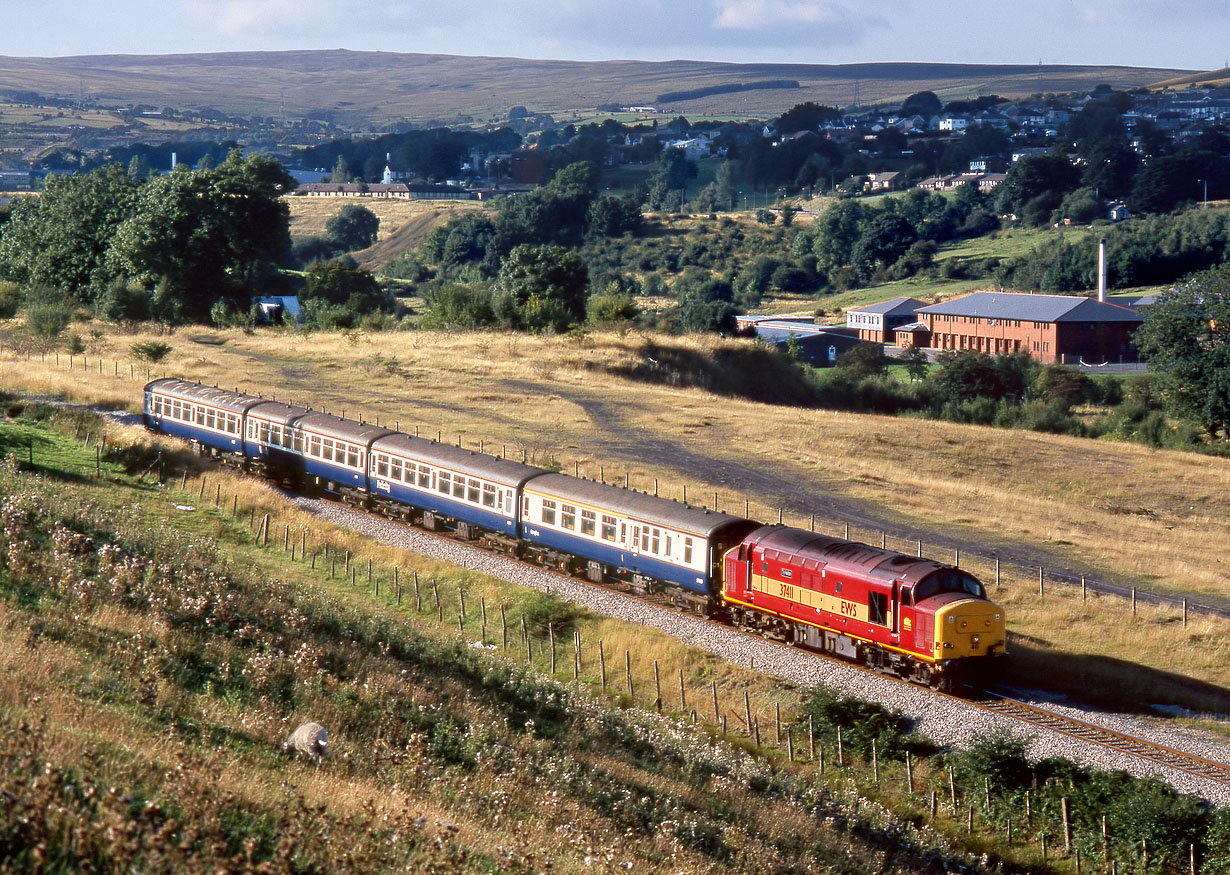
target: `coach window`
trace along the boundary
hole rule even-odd
[[[544,499],[542,503],[542,521],[544,524],[554,526],[556,522],[556,502],[552,500],[548,500]]]
[[[333,440],[326,437],[323,441],[323,448],[321,457],[327,461],[333,461]]]
[[[689,566],[693,560],[693,539],[690,537],[685,537],[684,546],[684,563]]]
[[[660,529],[654,528],[652,535],[652,548],[651,552],[658,555],[660,551]]]
[[[484,506],[491,508],[495,507],[496,503],[496,490],[493,484],[483,483],[483,491],[482,502]]]
[[[582,510],[581,515],[581,530],[583,534],[591,536],[595,534],[596,526],[596,516],[594,511],[588,510]]]
[[[472,478],[467,478],[467,492],[466,497],[469,502],[474,504],[478,504],[480,500],[480,490],[481,486],[480,481]]]
[[[576,521],[576,509],[574,505],[563,504],[561,507],[561,527],[570,530],[575,529]]]
[[[403,480],[403,463],[401,459],[393,456],[390,461],[391,479],[399,481]]]
[[[466,492],[466,478],[458,474],[454,479],[453,494],[455,498],[464,499]]]
[[[358,468],[362,467],[362,460],[359,448],[353,445],[348,445],[347,464],[353,468]]]
[[[665,555],[669,558],[672,554],[672,536],[668,533],[665,538]]]
[[[642,552],[649,552],[649,527],[643,527],[641,531],[641,546],[640,548]]]
[[[388,478],[389,470],[388,457],[383,455],[376,455],[376,470],[377,476],[384,478]]]
[[[304,450],[304,433],[299,429],[294,429],[293,434],[293,448],[297,453],[302,454]]]
[[[211,409],[207,409],[205,417],[205,426],[211,430],[216,430],[215,412]]]
[[[282,437],[281,426],[277,425],[272,425],[269,427],[268,442],[274,445],[282,445]]]
[[[448,472],[440,472],[437,477],[438,491],[445,495],[450,494],[452,487],[452,475]]]
[[[613,542],[616,540],[617,522],[615,517],[607,515],[602,515],[602,530],[601,537],[605,540]]]
[[[310,449],[309,451],[310,455],[317,457],[321,457],[321,439],[317,436],[312,436],[310,439]]]
[[[196,409],[196,420],[197,424],[201,425],[205,425],[205,408],[198,406]]]
[[[431,489],[431,470],[425,466],[421,465],[420,464],[418,482],[420,487],[427,489]]]
[[[270,427],[268,422],[261,422],[259,425],[259,442],[265,444],[269,444],[270,432]]]

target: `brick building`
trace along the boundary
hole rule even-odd
[[[918,319],[930,327],[930,347],[948,350],[972,349],[993,355],[1024,351],[1044,363],[1091,363],[1136,361],[1138,356],[1131,335],[1144,319],[1141,314],[1127,307],[1083,297],[981,292],[943,303],[921,307],[917,312]]]
[[[846,323],[849,328],[857,330],[859,339],[879,343],[893,343],[895,329],[900,326],[915,322],[918,309],[926,306],[926,302],[915,298],[901,297],[863,307],[849,309],[846,313]]]

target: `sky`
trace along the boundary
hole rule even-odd
[[[336,49],[585,60],[633,59],[836,64],[891,61],[1014,64],[1108,64],[1200,70],[1221,69],[1230,54],[1230,0],[843,0],[468,0],[114,0],[106,4],[91,0],[0,0],[5,26],[0,35],[0,56],[43,56]]]

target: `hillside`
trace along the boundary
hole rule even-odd
[[[1106,66],[1041,65],[881,64],[825,65],[618,61],[584,62],[333,50],[165,55],[119,55],[48,58],[0,57],[0,93],[30,93],[96,102],[105,108],[139,103],[188,109],[208,107],[230,114],[296,118],[310,116],[353,127],[383,128],[392,124],[440,122],[485,124],[507,120],[509,108],[519,105],[562,118],[579,117],[601,104],[659,104],[663,94],[782,80],[798,81],[800,87],[733,91],[688,99],[673,99],[658,107],[673,114],[769,117],[805,101],[844,106],[857,99],[864,104],[897,101],[919,90],[932,90],[946,100],[993,93],[1008,97],[1076,91],[1107,83],[1118,89],[1140,87],[1193,72],[1181,70]]]

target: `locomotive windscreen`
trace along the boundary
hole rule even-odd
[[[934,572],[914,586],[914,599],[916,604],[933,595],[945,593],[965,594],[978,598],[986,598],[984,587],[978,580],[968,573],[955,569],[942,569]]]

